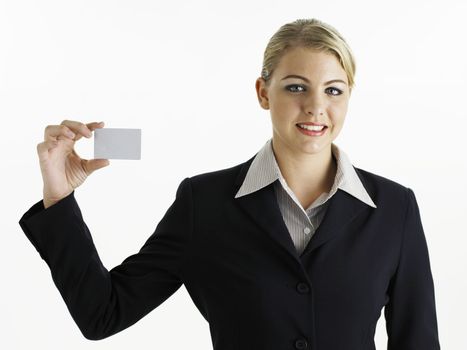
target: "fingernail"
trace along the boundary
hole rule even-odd
[[[69,131],[66,133],[72,138],[76,137],[75,136],[75,134],[73,132]]]

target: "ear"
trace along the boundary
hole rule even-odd
[[[268,89],[266,85],[266,81],[261,77],[258,77],[256,81],[255,86],[257,94],[257,97],[261,107],[264,109],[269,110],[269,106]]]

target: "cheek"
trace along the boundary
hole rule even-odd
[[[341,108],[335,108],[330,111],[329,112],[329,117],[330,121],[334,128],[335,129],[340,129],[344,123],[346,114],[346,110]]]
[[[349,99],[344,97],[339,101],[336,104],[336,108],[343,112],[346,112],[348,107],[349,101]]]
[[[271,116],[279,122],[281,121],[285,121],[288,119],[295,118],[297,113],[300,109],[300,105],[295,101],[283,99],[281,100],[275,100],[270,103],[270,110]]]
[[[297,114],[301,114],[302,106],[301,108],[300,102],[296,99],[281,99],[280,101],[276,100],[270,104],[271,114],[274,114],[279,120],[279,118],[284,120],[289,119],[293,119],[297,117]]]
[[[344,119],[347,112],[348,103],[344,101],[345,102],[331,104],[328,108],[328,113],[331,119],[336,119],[336,121],[342,120]]]

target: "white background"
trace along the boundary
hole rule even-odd
[[[103,341],[88,341],[80,334],[52,280],[47,266],[17,224],[23,213],[42,198],[42,181],[35,147],[42,139],[45,126],[69,119],[86,122],[105,121],[107,127],[142,128],[142,161],[111,160],[109,166],[94,173],[75,194],[104,264],[110,269],[141,247],[174,199],[177,186],[185,177],[233,166],[251,158],[272,135],[269,112],[260,108],[253,85],[260,74],[263,53],[269,39],[280,26],[295,19],[316,17],[336,27],[351,45],[357,60],[356,84],[344,127],[336,140],[356,166],[391,179],[415,190],[428,243],[435,288],[440,340],[443,349],[465,349],[467,274],[465,214],[467,193],[466,136],[466,26],[467,3],[463,1],[272,1],[221,2],[217,1],[64,1],[0,0],[0,170],[1,228],[0,348],[5,349],[127,349],[136,344],[141,349],[212,349],[209,326],[195,307],[184,287],[135,325]],[[82,139],[75,147],[83,158],[93,158],[93,139]],[[387,348],[383,313],[378,323],[375,339],[378,350]]]

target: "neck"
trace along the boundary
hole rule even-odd
[[[334,182],[335,176],[337,169],[337,164],[332,154],[331,145],[325,149],[315,154],[299,153],[295,152],[282,143],[273,141],[272,144],[274,154],[282,175],[286,181],[288,186],[296,193],[317,194],[324,192],[329,192]]]

